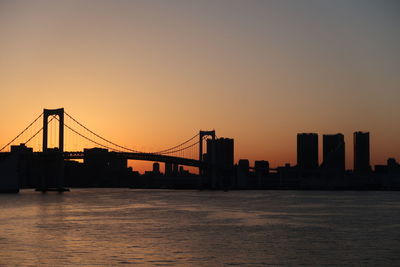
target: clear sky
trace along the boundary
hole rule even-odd
[[[235,138],[235,159],[269,160],[273,167],[288,162],[296,164],[296,133],[301,132],[318,132],[321,146],[322,134],[340,132],[345,134],[347,167],[352,168],[352,133],[358,130],[371,131],[371,164],[384,163],[388,157],[400,157],[400,1],[379,0],[257,1],[216,0],[212,1],[147,1],[57,0],[39,1],[0,0],[0,144],[4,144],[19,132],[45,108],[63,107],[93,130],[121,144],[144,150],[155,150],[171,146],[192,136],[201,129],[215,129],[218,136]]]

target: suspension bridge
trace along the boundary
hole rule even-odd
[[[45,109],[17,135],[6,144],[1,147],[0,151],[3,157],[11,153],[13,146],[23,145],[25,147],[32,147],[33,154],[38,155],[57,155],[57,159],[63,160],[85,159],[85,148],[101,148],[113,153],[119,157],[128,160],[136,160],[158,162],[195,167],[199,168],[199,175],[206,169],[212,167],[215,162],[215,153],[210,153],[214,156],[205,161],[203,156],[205,139],[210,138],[216,140],[215,130],[209,131],[200,131],[193,136],[178,144],[156,151],[142,151],[134,147],[130,147],[117,143],[89,128],[75,117],[64,110],[64,108],[57,109]],[[215,151],[215,146],[211,145],[211,149]]]
[[[202,158],[204,141],[208,136],[215,140],[215,131],[201,131],[195,135],[181,143],[158,151],[143,151],[118,144],[93,131],[80,122],[62,108],[58,109],[46,109],[38,116],[23,130],[9,142],[0,148],[0,152],[10,152],[11,145],[23,144],[27,146],[41,139],[43,144],[39,149],[36,142],[36,153],[44,153],[50,150],[56,149],[63,154],[64,159],[84,159],[84,151],[65,151],[65,147],[98,147],[107,149],[111,152],[117,152],[121,156],[131,160],[139,160],[159,162],[168,162],[188,166],[201,167],[206,165]],[[58,147],[49,148],[49,139],[53,139],[58,136]],[[67,144],[65,143],[65,135],[73,143]],[[37,130],[41,118],[43,123]],[[74,134],[78,139],[72,137]]]

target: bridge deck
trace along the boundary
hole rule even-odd
[[[139,160],[159,162],[164,162],[173,163],[181,165],[197,167],[203,167],[207,164],[198,160],[197,160],[165,155],[145,153],[140,153],[120,152],[108,152],[120,157],[132,160]],[[64,152],[64,159],[84,159],[84,152]]]
[[[163,162],[182,165],[186,166],[199,167],[205,167],[209,165],[204,162],[198,160],[178,157],[157,154],[143,153],[116,152],[107,152],[118,157],[125,158],[129,160],[140,160],[158,162]],[[63,152],[63,159],[85,159],[85,153],[81,151],[74,151],[72,152]],[[12,153],[10,152],[0,152],[0,158],[6,157]],[[34,152],[35,155],[39,155],[44,154],[43,152]]]

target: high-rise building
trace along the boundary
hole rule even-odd
[[[314,133],[298,133],[297,136],[297,165],[300,169],[307,170],[314,169],[318,168],[318,134]]]
[[[255,163],[254,168],[257,175],[258,176],[267,176],[269,173],[269,162],[264,160],[258,160],[260,161],[255,161]]]
[[[238,161],[237,172],[237,186],[240,187],[245,187],[248,185],[249,175],[249,160],[247,159],[241,159]]]
[[[166,162],[165,165],[165,174],[166,176],[170,176],[172,173],[172,163],[168,162]]]
[[[244,175],[248,176],[249,170],[249,160],[247,159],[240,159],[238,162],[238,168]]]
[[[368,173],[370,170],[370,151],[369,132],[354,132],[353,136],[354,148],[354,172],[357,173]]]
[[[234,140],[229,138],[219,138],[214,140],[210,139],[207,140],[207,161],[208,159],[211,163],[214,159],[215,160],[215,164],[220,168],[227,169],[232,169],[234,164]],[[214,150],[215,148],[215,155],[213,155]]]
[[[212,179],[210,184],[212,188],[228,188],[232,185],[233,181],[231,179],[234,175],[234,140],[229,138],[220,138],[216,139],[207,139],[207,161],[212,164],[212,168],[210,168],[211,174]]]
[[[334,171],[345,171],[345,145],[344,138],[343,134],[323,135],[323,162],[322,166],[327,169]]]

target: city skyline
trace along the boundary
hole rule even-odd
[[[133,264],[142,266],[400,266],[400,104],[400,0],[40,0],[0,0],[0,229],[0,266],[122,266]]]
[[[235,138],[235,163],[242,157],[251,160],[268,160],[273,168],[287,163],[296,164],[296,133],[313,132],[321,135],[343,133],[346,145],[346,168],[353,168],[353,131],[370,131],[371,165],[385,164],[388,157],[400,158],[400,128],[396,122],[400,113],[398,102],[400,98],[400,71],[399,5],[397,1],[372,2],[356,1],[337,1],[333,3],[318,1],[280,2],[236,1],[203,2],[189,1],[121,2],[117,5],[107,1],[38,1],[32,2],[0,1],[0,97],[3,101],[0,107],[1,144],[5,144],[43,108],[64,107],[89,123],[88,127],[119,143],[142,150],[157,150],[177,143],[201,129],[215,129],[221,137]],[[138,170],[151,169],[150,164],[133,165]],[[322,158],[322,137],[318,143],[320,163]]]
[[[144,158],[140,155],[127,155],[126,153],[137,153],[152,156],[169,156],[198,161],[217,161],[219,165],[233,166],[238,165],[243,161],[250,163],[249,159],[234,156],[234,139],[222,137],[218,137],[215,130],[207,131],[202,131],[180,144],[159,150],[148,151],[131,148],[118,144],[86,127],[86,123],[81,123],[62,108],[57,109],[46,109],[8,143],[0,146],[0,152],[24,151],[28,149],[29,153],[53,151],[66,152],[65,159],[82,159],[82,155],[86,154],[86,151],[97,151],[121,153],[132,163],[128,165],[133,169],[132,161],[139,162],[147,162],[146,166],[154,166],[161,160]],[[297,159],[294,165],[288,162],[280,166],[270,166],[275,168],[295,166],[299,171],[307,171],[323,169],[344,173],[347,169],[358,175],[371,173],[385,164],[370,165],[370,132],[356,131],[353,134],[353,168],[346,168],[346,148],[345,137],[342,133],[322,135],[322,147],[319,146],[319,133],[297,133]],[[269,160],[255,160],[251,168],[258,169],[257,165],[266,162],[268,170],[270,167]],[[386,161],[387,165],[397,164],[395,157],[388,157]],[[136,169],[137,165],[134,170],[144,173],[150,169]],[[210,155],[217,151],[218,157],[213,159]],[[189,170],[193,171],[195,165],[189,164]],[[167,164],[164,172],[173,167]],[[81,130],[74,128],[73,124]],[[214,143],[216,151],[213,152]],[[322,157],[319,156],[322,149]],[[207,145],[204,147],[205,140]]]
[[[354,171],[345,169],[345,143],[343,133],[323,135],[323,155],[321,165],[318,159],[318,133],[297,133],[297,165],[293,166],[288,163],[273,169],[267,160],[256,160],[252,166],[248,159],[240,159],[236,164],[234,159],[235,151],[235,142],[233,138],[218,137],[217,131],[202,131],[179,144],[157,152],[138,151],[112,142],[86,127],[86,123],[82,123],[62,108],[58,109],[46,109],[9,143],[1,148],[0,168],[3,176],[0,192],[17,192],[22,188],[33,188],[37,191],[55,191],[62,192],[69,191],[68,187],[109,187],[191,189],[218,189],[222,190],[237,189],[348,190],[395,190],[399,188],[400,165],[395,158],[388,158],[386,164],[370,166],[370,151],[369,132],[354,132],[353,137],[354,163]],[[68,132],[95,144],[93,148],[85,148],[80,151],[68,151]],[[151,162],[153,170],[147,170],[141,175],[138,170],[128,167],[128,160],[135,160]],[[33,139],[38,139],[38,133],[42,133],[42,148],[39,152],[26,145]],[[48,140],[58,139],[58,147],[50,147]],[[10,145],[10,152],[3,152],[6,146],[20,142],[20,145]],[[57,121],[58,129],[48,126],[53,121]],[[164,173],[160,168],[160,162],[164,167]]]

